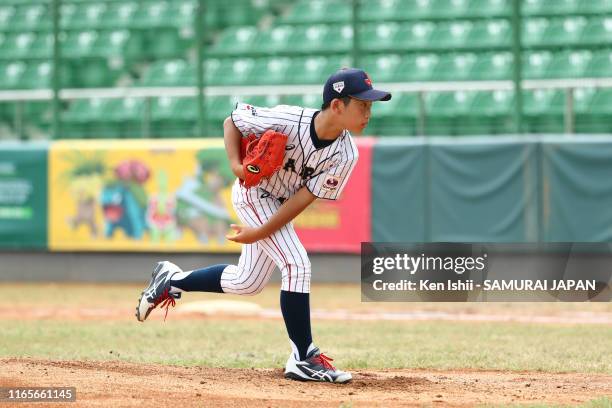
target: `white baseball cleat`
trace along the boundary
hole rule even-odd
[[[174,274],[182,271],[178,266],[168,261],[157,262],[157,264],[153,271],[151,280],[147,288],[141,293],[135,315],[138,321],[142,322],[146,320],[151,311],[159,305],[166,308],[166,317],[167,315],[169,306],[175,306],[175,299],[179,299],[181,295],[180,291],[175,293],[170,292],[171,287],[170,280]]]
[[[285,372],[285,378],[301,381],[313,381],[337,383],[345,383],[352,380],[352,374],[339,370],[332,366],[330,362],[332,359],[320,352],[318,348],[314,347],[307,355],[305,360],[301,361],[296,360],[293,351],[287,362]]]

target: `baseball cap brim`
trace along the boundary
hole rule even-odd
[[[350,95],[350,96],[360,100],[373,101],[386,101],[390,100],[392,96],[391,93],[384,91],[373,89],[368,89],[368,90],[358,93]]]

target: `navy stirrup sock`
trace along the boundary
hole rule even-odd
[[[312,342],[312,338],[310,320],[309,293],[290,292],[281,290],[280,295],[280,304],[282,313],[289,337],[298,349],[299,355],[296,357],[300,360],[304,360],[306,356],[308,348]]]
[[[171,278],[171,285],[185,291],[214,292],[223,293],[221,286],[221,275],[227,264],[220,264],[184,273],[186,276],[182,277],[183,273],[179,273]]]

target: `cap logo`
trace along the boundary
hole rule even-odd
[[[368,86],[372,87],[372,82],[368,74],[366,73],[365,72],[366,77],[365,82]]]
[[[344,87],[345,86],[344,81],[341,81],[333,83],[332,87],[337,93],[341,93],[343,91]]]

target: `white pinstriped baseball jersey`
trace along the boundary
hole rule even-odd
[[[238,103],[232,114],[232,121],[245,137],[252,133],[260,137],[266,130],[271,129],[288,135],[285,157],[281,169],[267,180],[263,180],[259,186],[273,196],[286,200],[304,186],[312,193],[319,198],[335,200],[340,196],[358,159],[358,150],[349,132],[345,130],[340,137],[332,141],[319,140],[314,129],[314,117],[318,114],[318,110],[285,105],[280,105],[273,108],[266,108]]]
[[[294,106],[280,105],[273,108],[265,108],[239,103],[231,115],[235,125],[245,137],[252,133],[260,137],[266,130],[271,129],[289,135],[282,168],[269,179],[262,182],[258,187],[245,188],[237,179],[232,189],[232,202],[237,215],[244,224],[254,227],[262,225],[276,213],[284,201],[293,195],[304,186],[317,197],[334,200],[340,196],[358,159],[358,150],[348,131],[344,131],[341,136],[332,141],[319,140],[314,129],[314,119],[319,111]],[[308,256],[293,227],[292,223],[288,223],[270,236],[254,243],[243,245],[239,265],[230,265],[222,272],[221,285],[225,292],[247,295],[258,294],[268,281],[275,267],[279,267],[282,279],[281,290],[305,293],[310,293],[311,266]]]

